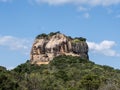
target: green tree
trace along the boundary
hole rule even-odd
[[[88,74],[90,75],[86,75],[82,78],[81,83],[83,86],[84,88],[85,86],[86,90],[97,90],[98,89],[100,84],[101,84],[101,80],[100,80],[99,76],[92,74]]]

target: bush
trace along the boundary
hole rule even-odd
[[[36,39],[44,38],[48,36],[48,35],[44,33],[42,34],[41,34],[37,36],[36,35]]]

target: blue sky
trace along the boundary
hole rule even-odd
[[[29,58],[30,49],[35,37],[39,34],[44,33],[48,33],[52,32],[59,31],[69,36],[76,37],[83,37],[87,38],[87,42],[89,46],[89,54],[90,60],[98,64],[111,66],[115,68],[119,68],[120,70],[120,39],[119,41],[120,35],[119,37],[120,31],[120,0],[0,0],[0,65],[4,66],[10,69],[11,68],[15,67],[20,64],[26,62]]]

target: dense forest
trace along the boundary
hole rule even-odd
[[[29,60],[25,63],[18,66],[12,70],[6,70],[6,68],[1,66],[0,69],[0,90],[120,90],[120,70],[117,70],[109,66],[103,65],[98,65],[88,60],[84,60],[79,58],[80,57],[66,56],[58,56],[51,61],[50,64],[46,65],[39,65],[41,66],[36,65],[32,65]]]

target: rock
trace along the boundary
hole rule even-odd
[[[72,38],[65,36],[65,35],[58,32],[56,33],[51,33],[47,35],[45,34],[38,35],[35,40],[32,47],[30,56],[31,56],[30,58],[31,64],[47,64],[55,57],[61,55],[67,55],[78,56],[83,59],[89,59],[88,54],[88,46],[86,42],[86,39],[84,38]]]

